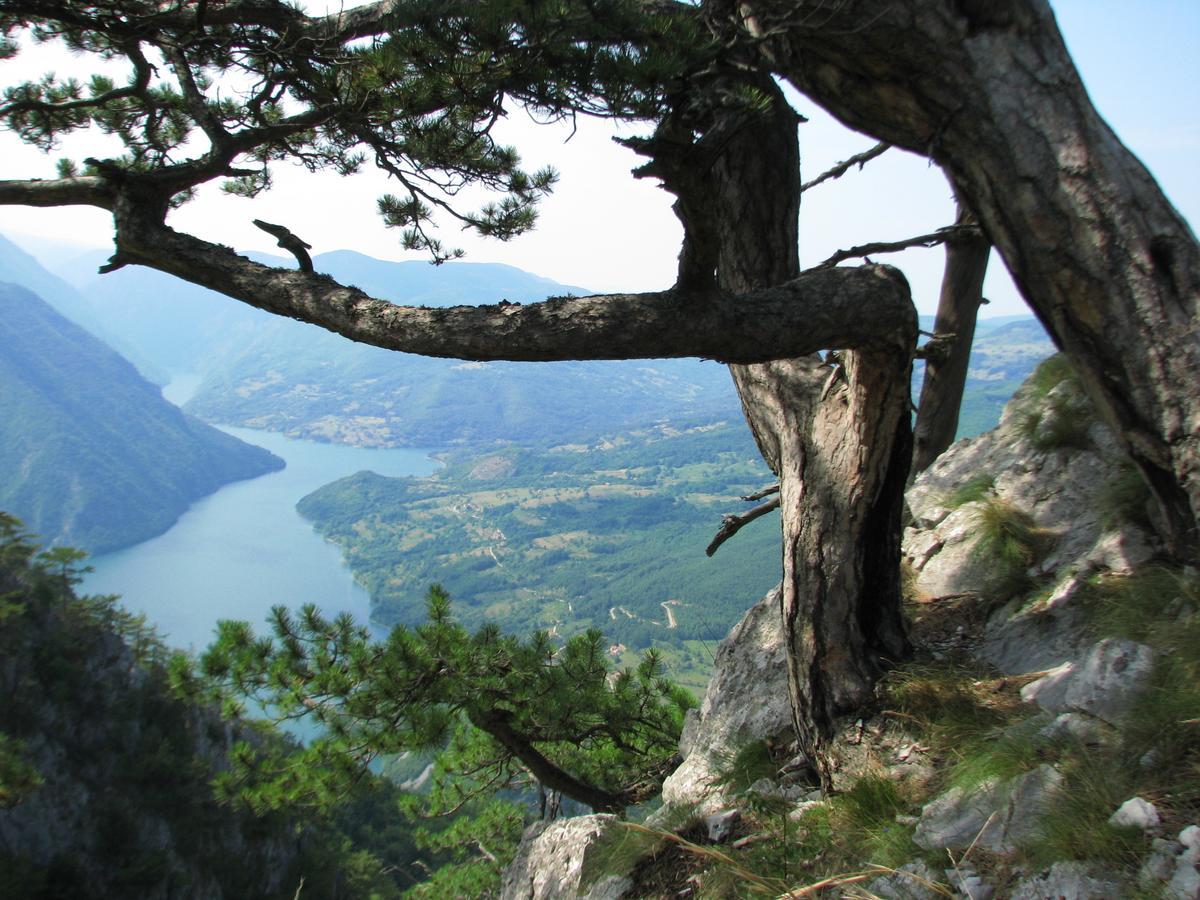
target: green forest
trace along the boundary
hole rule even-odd
[[[365,471],[322,488],[302,500],[298,508],[324,536],[340,545],[356,578],[370,590],[376,622],[414,624],[424,617],[423,597],[430,583],[441,583],[455,597],[457,617],[470,627],[493,621],[512,634],[543,628],[563,637],[600,626],[612,643],[633,651],[659,644],[686,651],[688,641],[716,642],[778,578],[778,532],[770,516],[754,523],[709,559],[704,551],[725,514],[750,507],[738,498],[767,484],[771,478],[742,423],[719,423],[676,430],[661,428],[632,433],[593,445],[564,445],[542,450],[511,448],[485,456],[458,456],[432,477],[389,479]],[[708,660],[702,651],[684,653],[699,666]]]

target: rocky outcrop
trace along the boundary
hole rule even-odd
[[[710,814],[723,806],[728,799],[726,790],[716,782],[736,751],[755,740],[790,740],[793,733],[786,672],[786,648],[781,626],[778,587],[751,608],[718,647],[713,675],[700,708],[689,711],[679,745],[684,761],[664,783],[662,795],[666,806],[692,808],[698,814]]]
[[[635,837],[614,815],[596,814],[533,824],[526,830],[516,857],[504,873],[501,900],[565,900],[572,897],[581,900],[619,900],[633,883],[622,874],[606,874],[605,869],[621,869],[622,850],[632,851],[627,863],[633,862],[639,854]]]
[[[1150,647],[1127,640],[1107,639],[1097,643],[1078,659],[1064,663],[1021,689],[1021,700],[1036,703],[1046,711],[1083,713],[1115,725],[1144,686],[1153,669],[1156,654]]]
[[[915,574],[916,591],[930,598],[971,591],[999,603],[1015,593],[1006,561],[982,550],[981,506],[992,500],[1029,517],[1043,544],[1023,574],[1064,587],[1073,579],[1097,570],[1126,571],[1150,559],[1157,550],[1149,533],[1135,522],[1113,522],[1110,498],[1124,471],[1123,459],[1110,432],[1075,404],[1054,404],[1054,393],[1073,390],[1065,380],[1044,397],[1037,397],[1035,385],[1028,383],[1012,398],[997,429],[954,445],[918,478],[907,494],[913,524],[905,532],[904,553]],[[1049,420],[1044,408],[1080,418],[1068,444],[1049,446],[1045,428]],[[1002,668],[1006,668],[1008,647],[1030,636],[1027,622],[1019,637],[996,636],[997,647],[989,653]],[[978,486],[977,496],[962,503],[961,488],[972,483]],[[1073,620],[1043,630],[1060,635],[1075,628]],[[1063,612],[1047,609],[1051,621]],[[1031,428],[1030,417],[1041,417]]]
[[[1046,871],[1020,880],[1012,889],[1011,900],[1046,900],[1050,898],[1070,898],[1074,900],[1107,900],[1125,895],[1127,887],[1118,875],[1099,866],[1084,862],[1064,862],[1056,863]]]
[[[954,788],[924,806],[913,836],[914,843],[926,850],[957,850],[978,846],[996,853],[1010,853],[1035,834],[1038,818],[1046,809],[1063,782],[1062,776],[1050,765],[1043,765],[1031,771],[1007,780],[991,779],[970,789]]]

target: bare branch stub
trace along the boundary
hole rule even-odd
[[[779,493],[780,489],[780,483],[775,483],[750,494],[740,497],[741,500],[750,502],[751,501],[760,500],[773,494]]]
[[[780,498],[777,493],[772,498],[742,514],[727,514],[722,517],[722,525],[706,549],[706,555],[712,557],[719,547],[739,531],[744,526],[770,512],[780,506]]]
[[[307,251],[313,247],[301,239],[284,226],[270,223],[254,218],[253,224],[277,239],[277,246],[287,250],[296,257],[300,271],[308,273],[314,272],[313,262]]]
[[[834,166],[810,181],[801,185],[800,189],[801,193],[828,180],[839,178],[856,165],[861,169],[866,163],[886,152],[892,145],[885,142],[881,142],[868,150],[850,157]]]

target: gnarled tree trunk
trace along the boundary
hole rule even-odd
[[[827,360],[818,355],[730,367],[747,419],[766,461],[780,478],[783,588],[781,613],[789,641],[789,680],[794,722],[802,746],[828,788],[831,774],[826,750],[835,717],[866,702],[885,665],[905,655],[908,649],[900,612],[899,557],[900,516],[910,451],[909,380],[916,330],[915,309],[893,334],[863,349],[843,351]],[[706,123],[685,123],[703,136],[684,166],[672,167],[666,157],[676,145],[663,139],[642,150],[657,154],[647,170],[663,178],[680,199],[676,207],[687,231],[680,279],[700,280],[714,272],[720,290],[739,293],[794,279],[799,273],[797,226],[800,178],[795,115],[769,80],[757,86],[773,99],[769,110]],[[881,278],[900,278],[894,270],[872,266]]]
[[[1047,0],[859,0],[831,5],[820,0],[718,0],[709,9],[760,39],[756,44],[770,67],[851,127],[931,157],[947,171],[958,193],[1002,255],[1023,295],[1079,372],[1086,389],[1150,485],[1164,517],[1164,536],[1182,557],[1195,555],[1200,503],[1200,247],[1188,225],[1173,208],[1145,167],[1124,147],[1094,109],[1068,53]]]

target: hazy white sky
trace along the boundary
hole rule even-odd
[[[612,134],[634,134],[634,129],[582,118],[571,140],[568,126],[538,126],[518,111],[505,123],[501,138],[517,146],[529,169],[551,164],[561,172],[559,186],[543,204],[537,231],[506,244],[479,240],[448,228],[442,233],[447,245],[465,247],[468,262],[503,262],[567,283],[598,291],[663,289],[673,282],[680,230],[669,208],[671,198],[651,181],[635,181],[629,174],[639,158],[611,141]],[[1200,159],[1200,1],[1184,0],[1057,0],[1053,5],[1068,44],[1097,107],[1129,147],[1147,164],[1181,212],[1192,222],[1200,215],[1200,189],[1196,174]],[[397,233],[383,228],[375,212],[375,198],[389,187],[374,171],[346,180],[279,166],[276,189],[254,201],[226,197],[212,186],[171,218],[173,226],[245,250],[274,250],[273,241],[249,223],[253,217],[285,224],[320,251],[352,249],[385,259],[423,258],[400,250]],[[940,171],[914,155],[892,150],[863,169],[805,194],[801,212],[802,264],[811,266],[839,248],[871,240],[899,239],[952,222],[952,195]],[[105,247],[112,226],[101,210],[0,207],[0,231],[20,242],[23,235]],[[840,126],[808,101],[795,96],[793,105],[811,121],[800,129],[805,179],[875,142]],[[936,248],[887,256],[907,272],[920,311],[934,311],[943,256]],[[52,177],[53,161],[18,143],[10,134],[0,134],[0,178]],[[993,301],[986,316],[1026,312],[998,258],[994,258],[984,292]],[[97,151],[70,142],[61,153],[77,159]],[[1,84],[11,83],[10,64],[0,64]]]

